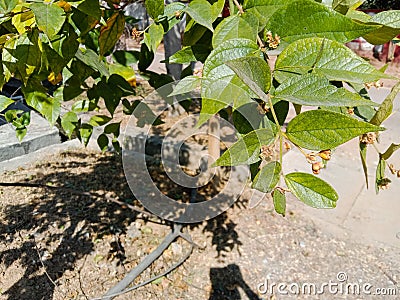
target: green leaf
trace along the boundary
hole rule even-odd
[[[99,22],[97,18],[91,16],[86,14],[79,10],[73,10],[73,13],[71,17],[75,26],[79,29],[80,36],[84,36],[94,28]]]
[[[341,43],[345,43],[370,32],[379,27],[375,25],[368,25],[355,22],[343,15],[330,9],[324,5],[311,0],[300,0],[291,3],[285,7],[280,9],[272,16],[267,25],[267,28],[280,36],[282,40],[290,43],[297,40],[309,37],[322,37],[337,41]]]
[[[170,29],[181,21],[181,18],[177,18],[175,14],[177,12],[181,12],[182,14],[186,7],[187,6],[183,3],[179,2],[172,2],[165,6],[162,19],[161,17],[159,18],[160,24],[161,22],[164,27],[164,28],[167,33]]]
[[[109,122],[112,118],[104,115],[95,115],[91,117],[88,123],[94,127],[99,126],[105,125],[105,124]]]
[[[400,144],[396,144],[392,143],[385,152],[381,155],[382,159],[387,160],[391,157],[394,152],[400,149]]]
[[[233,107],[237,108],[248,103],[254,102],[252,99],[252,95],[246,90],[247,88],[239,78],[233,78],[231,77],[227,79],[221,78],[217,80],[213,80],[203,76],[201,87],[202,105],[200,117],[198,122],[198,126],[204,123],[211,116],[216,113],[221,109],[233,103]]]
[[[85,123],[81,125],[78,131],[78,138],[86,147],[90,140],[90,138],[93,132],[93,128],[92,125]]]
[[[260,150],[263,145],[267,146],[271,144],[275,139],[276,134],[276,130],[273,131],[268,129],[262,128],[263,129],[258,129],[247,134],[242,137],[224,152],[218,160],[213,164],[216,166],[235,166],[245,164],[251,164],[256,162],[260,160]]]
[[[66,23],[63,27],[59,37],[55,38],[51,43],[52,47],[60,56],[64,58],[65,62],[68,63],[75,55],[79,47],[78,36],[73,27],[73,26],[68,23]]]
[[[4,15],[12,11],[18,3],[20,1],[16,0],[0,0],[0,14],[2,14]]]
[[[215,48],[225,41],[234,38],[246,38],[252,40],[256,40],[257,32],[257,26],[258,25],[254,26],[254,22],[249,23],[244,16],[249,15],[245,13],[245,14],[240,16],[236,15],[231,16],[222,20],[222,22],[218,24],[213,35],[212,42],[213,47]]]
[[[286,184],[292,193],[300,200],[306,204],[312,207],[317,208],[332,208],[336,207],[336,203],[338,199],[338,195],[334,189],[327,183],[321,179],[311,174],[298,172],[294,172],[284,176]]]
[[[121,12],[115,12],[111,17],[106,20],[106,25],[102,26],[100,30],[99,42],[100,52],[100,56],[103,56],[114,47],[116,42],[118,41],[122,34],[125,28],[125,15]]]
[[[220,13],[221,13],[223,9],[225,4],[225,0],[218,0],[214,2],[211,7],[211,15],[212,21],[215,21],[218,17]]]
[[[147,45],[143,43],[141,46],[139,57],[138,69],[143,72],[150,66],[154,58],[154,53],[148,49]]]
[[[207,28],[212,31],[214,31],[213,27],[212,26],[213,18],[211,10],[211,5],[208,1],[204,0],[192,0],[186,9],[186,13],[190,15],[193,20],[199,24]]]
[[[179,83],[175,86],[173,92],[168,96],[173,96],[187,93],[191,92],[201,85],[201,78],[197,76],[188,76],[177,82]]]
[[[14,25],[20,35],[25,33],[34,25],[35,21],[35,17],[33,11],[29,10],[27,10],[27,7],[21,4],[18,4],[13,11],[14,14],[12,18],[12,25]]]
[[[100,134],[98,138],[97,139],[97,143],[99,147],[103,152],[107,150],[109,142],[109,140],[106,134]]]
[[[16,65],[17,60],[14,56],[14,54],[18,37],[19,36],[14,36],[5,42],[3,48],[2,55],[2,59],[4,78],[5,76],[4,81],[8,81],[13,75],[16,72],[17,68],[17,63]]]
[[[270,68],[267,62],[263,59],[259,57],[242,57],[237,59],[226,62],[226,63],[246,85],[261,99],[268,102],[267,96],[264,93],[268,92],[271,86],[271,73]]]
[[[385,177],[386,161],[380,155],[379,160],[379,162],[377,166],[376,173],[376,177],[375,184],[376,194],[378,194],[380,189],[382,189],[386,186],[391,182],[391,180]]]
[[[217,79],[230,76],[234,77],[235,73],[229,67],[225,65],[225,62],[253,54],[255,57],[259,53],[258,45],[253,41],[248,39],[239,38],[228,40],[221,44],[211,52],[204,65],[203,72],[203,76],[212,79]]]
[[[287,127],[286,134],[290,141],[303,148],[314,150],[332,149],[364,133],[373,132],[384,130],[384,128],[373,125],[343,114],[324,110],[313,110],[301,113],[290,121]]]
[[[39,112],[48,120],[51,125],[54,125],[58,118],[60,114],[61,107],[61,103],[55,98],[49,96],[44,93],[37,91],[34,92],[24,93],[25,95],[27,104]]]
[[[364,174],[366,182],[366,186],[368,190],[369,185],[368,178],[368,174],[367,157],[367,144],[360,142],[359,144],[359,148],[360,156],[362,164]]]
[[[206,32],[209,32],[206,27],[203,26],[197,23],[192,19],[191,19],[187,22],[182,42],[183,46],[192,46],[199,42],[200,39],[204,36]]]
[[[51,39],[60,31],[64,23],[66,16],[64,10],[55,3],[40,3],[36,2],[38,3],[33,3],[29,6],[34,13],[38,27],[41,30]]]
[[[349,10],[353,10],[360,6],[364,1],[356,0],[333,0],[332,4],[332,8],[336,11],[344,15],[346,15]]]
[[[149,49],[155,53],[157,50],[157,48],[161,42],[163,38],[164,34],[164,30],[162,25],[158,25],[154,23],[149,27],[148,32],[144,33],[144,38],[143,42],[147,45]]]
[[[5,112],[4,116],[7,122],[11,123],[16,119],[18,118],[18,114],[23,113],[23,111],[22,110],[18,110],[12,109],[13,110],[9,110]]]
[[[344,88],[338,88],[330,84],[329,80],[324,76],[313,74],[306,74],[290,78],[282,83],[274,92],[274,101],[285,100],[299,105],[318,106],[345,106],[352,107],[365,105],[372,106],[377,104],[354,93]]]
[[[164,1],[162,0],[146,0],[145,2],[145,6],[147,11],[151,18],[155,20],[157,19],[159,15],[163,15],[164,11]]]
[[[195,45],[191,46],[187,46],[182,48],[182,49],[175,53],[167,59],[169,63],[175,63],[184,64],[192,62],[196,62],[198,61],[205,62],[206,58],[210,54],[210,50],[207,46],[203,45]]]
[[[264,166],[258,173],[254,179],[253,181],[252,188],[258,190],[262,192],[267,193],[271,192],[279,182],[281,170],[281,166],[279,162],[275,161],[273,161]]]
[[[87,49],[79,48],[75,55],[80,61],[89,66],[93,69],[100,72],[101,75],[109,77],[108,76],[110,75],[108,70],[106,66],[100,58],[93,50],[89,49]]]
[[[78,122],[78,117],[76,113],[71,111],[64,114],[61,118],[61,125],[65,132],[70,139],[77,126]]]
[[[373,16],[369,19],[369,23],[370,22],[383,25],[385,25],[378,28],[370,33],[363,36],[367,41],[373,44],[379,45],[380,44],[384,44],[388,42],[400,34],[400,10],[390,10],[388,11],[383,11]]]
[[[119,104],[120,100],[120,97],[112,84],[107,83],[103,80],[97,84],[98,91],[97,89],[98,96],[99,94],[104,99],[105,105],[107,109],[110,113],[112,115],[114,114],[115,110]]]
[[[82,2],[77,6],[77,9],[90,16],[98,20],[101,18],[101,14],[100,2],[97,0],[86,0]]]
[[[27,127],[30,123],[30,112],[24,112],[21,110],[9,110],[5,113],[5,117],[6,121],[12,123],[12,124],[15,128],[16,136],[21,143],[22,140],[25,136],[27,132]]]
[[[286,208],[286,197],[284,192],[283,192],[279,189],[275,189],[273,192],[273,202],[275,211],[283,216],[285,216]]]
[[[276,114],[277,119],[280,125],[283,126],[288,115],[289,111],[289,102],[285,101],[279,101],[273,105],[274,110]],[[270,110],[266,115],[270,121],[275,122],[274,118]]]
[[[29,111],[27,112],[20,111],[21,115],[19,117],[17,116],[13,121],[12,119],[12,124],[18,129],[26,128],[30,123],[30,113]]]
[[[24,137],[25,137],[27,132],[27,128],[25,127],[21,128],[17,128],[15,129],[16,135],[16,136],[20,142],[21,142]]]
[[[131,65],[137,63],[139,59],[139,55],[140,55],[139,51],[129,51],[121,50],[117,50],[113,52],[113,57],[117,63],[118,63],[125,66]]]
[[[326,77],[332,81],[344,81],[354,83],[364,83],[373,82],[383,78],[393,78],[377,70],[366,61],[358,56],[351,50],[345,46],[337,42],[320,38],[306,38],[295,42],[286,47],[282,52],[277,59],[275,66],[275,70],[274,74],[275,78],[278,82],[282,82],[291,77],[312,72]]]
[[[273,14],[279,9],[284,7],[294,0],[245,0],[243,6],[246,12],[252,14],[259,20],[260,24],[260,30],[263,29]]]
[[[376,125],[380,125],[392,114],[393,108],[393,103],[396,97],[400,91],[400,82],[398,82],[392,89],[389,95],[388,95],[380,106],[378,110],[375,114],[370,121],[370,123]]]
[[[75,101],[71,108],[73,112],[79,113],[82,112],[86,112],[94,110],[97,106],[95,103],[86,99],[85,100],[81,100]]]
[[[41,43],[38,37],[39,35],[38,30],[32,30],[21,35],[18,39],[15,45],[15,49],[10,51],[12,56],[17,59],[16,64],[23,81],[26,84],[29,78],[37,68],[38,70],[41,66],[41,58],[42,54],[41,49]],[[8,58],[3,58],[3,60],[8,61]]]
[[[120,127],[121,123],[119,122],[117,123],[111,123],[105,126],[104,131],[105,134],[112,134],[115,136],[113,137],[118,137],[120,133]]]
[[[225,62],[246,56],[252,55],[261,57],[261,52],[259,52],[258,46],[254,41],[239,38],[237,39],[231,39],[224,42],[211,52],[204,65],[203,72],[203,77],[201,91],[201,95],[203,99],[201,115],[200,114],[199,125],[206,121],[211,115],[216,113],[220,109],[234,102],[234,107],[238,107],[252,101],[250,90],[238,77],[233,70],[226,65]]]
[[[3,95],[0,95],[0,112],[4,110],[10,105],[14,103],[14,100],[11,99]]]
[[[110,64],[109,67],[109,71],[111,75],[109,79],[110,80],[114,82],[118,88],[119,88],[129,93],[129,94],[133,94],[134,92],[132,88],[132,86],[136,86],[136,76],[135,72],[132,67],[123,65],[116,63],[114,64]],[[119,80],[117,80],[117,77],[120,77]],[[115,76],[118,75],[120,76]]]
[[[122,151],[120,144],[118,140],[114,138],[112,141],[112,145],[115,151],[119,154],[121,154],[121,149]]]
[[[215,99],[211,99],[205,98],[203,96],[202,101],[201,111],[198,122],[196,126],[199,127],[203,124],[210,118],[228,105],[227,103],[220,101],[216,101]],[[201,81],[204,82],[204,79]]]

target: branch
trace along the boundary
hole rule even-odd
[[[181,236],[181,230],[184,225],[174,223],[173,231],[167,235],[159,246],[152,252],[148,255],[129,273],[119,282],[106,293],[103,297],[92,299],[93,300],[110,300],[124,292],[125,294],[125,289],[145,270],[159,257],[162,255],[162,254],[177,237]],[[143,285],[148,284],[144,281]],[[155,280],[153,278],[150,282]]]
[[[197,246],[192,242],[191,241],[189,251],[177,262],[165,271],[164,272],[149,279],[137,285],[133,286],[118,293],[108,295],[108,297],[116,297],[134,290],[138,288],[146,285],[168,274],[185,262],[190,256],[192,254],[194,246]],[[96,298],[90,300],[105,300],[110,298],[99,297],[101,298]]]

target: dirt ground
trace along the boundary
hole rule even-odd
[[[62,152],[32,166],[1,174],[0,182],[15,182],[35,184],[40,187],[0,187],[0,299],[93,299],[102,295],[119,281],[147,255],[156,248],[171,230],[171,224],[132,210],[127,206],[108,200],[113,199],[139,206],[128,188],[119,156],[112,153],[102,153],[81,149]],[[266,198],[256,208],[250,209],[248,200],[251,196],[251,191],[247,190],[231,209],[214,219],[185,228],[198,246],[184,264],[167,275],[115,299],[284,299],[288,298],[311,299],[378,299],[378,295],[369,296],[362,292],[358,295],[326,291],[319,295],[293,294],[285,295],[278,293],[264,292],[265,287],[281,283],[289,285],[311,283],[320,286],[328,282],[343,283],[342,279],[347,277],[347,282],[358,286],[371,285],[370,292],[377,293],[377,288],[386,295],[381,299],[400,299],[400,250],[384,245],[361,243],[349,240],[347,236],[334,236],[325,231],[302,213],[302,205],[292,198],[288,198],[288,213],[285,218],[274,213],[271,199]],[[179,237],[156,262],[134,281],[138,284],[166,270],[184,256],[190,248],[189,243]],[[177,198],[188,196],[188,191],[167,185],[164,192]],[[154,170],[156,181],[164,182],[165,176],[161,170]],[[399,66],[389,66],[389,72],[399,76]],[[206,188],[200,194],[206,195],[211,191]]]
[[[131,210],[127,207],[105,200],[109,197],[134,204],[133,197],[127,187],[119,157],[111,153],[103,154],[86,150],[75,150],[61,153],[31,167],[2,175],[2,182],[26,182],[61,187],[60,189],[15,187],[4,187],[0,189],[1,220],[0,233],[0,274],[1,299],[91,299],[102,295],[136,265],[147,254],[154,250],[170,229],[169,225]],[[318,283],[336,279],[338,273],[345,272],[351,282],[363,281],[380,288],[392,288],[397,286],[400,279],[400,261],[399,250],[383,246],[367,246],[352,242],[343,237],[335,237],[323,232],[310,220],[301,214],[301,209],[289,202],[289,214],[284,218],[273,213],[271,201],[267,199],[254,209],[247,208],[249,191],[230,210],[215,219],[188,227],[188,231],[198,246],[185,263],[168,275],[146,286],[116,299],[269,299],[270,294],[263,295],[256,287],[268,280],[287,283],[306,282]],[[179,238],[159,259],[136,280],[136,284],[158,274],[180,259],[189,249],[189,243]],[[326,295],[325,299],[339,299],[342,297]],[[79,195],[78,192],[91,192],[93,196]]]

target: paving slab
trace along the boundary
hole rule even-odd
[[[37,113],[35,111],[31,111],[31,119],[27,134],[21,142],[17,138],[15,134],[15,130],[11,125],[7,123],[0,126],[0,162],[31,153],[41,148],[60,143],[61,142],[58,129],[54,126],[50,126],[48,122]],[[29,110],[25,105],[22,110]]]

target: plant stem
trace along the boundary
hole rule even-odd
[[[257,33],[257,41],[260,47],[260,48],[265,50],[265,46],[262,40]]]
[[[244,12],[243,8],[242,7],[237,0],[233,0],[234,3],[238,9],[240,14],[243,14]]]
[[[278,128],[280,145],[279,157],[279,161],[280,165],[282,165],[283,147],[283,143],[284,133],[283,133],[280,125],[276,114],[275,112],[271,98],[272,97],[271,94],[268,98],[268,104],[275,123]]]
[[[381,155],[381,153],[378,148],[375,142],[373,143],[372,144],[372,145],[378,154]]]

